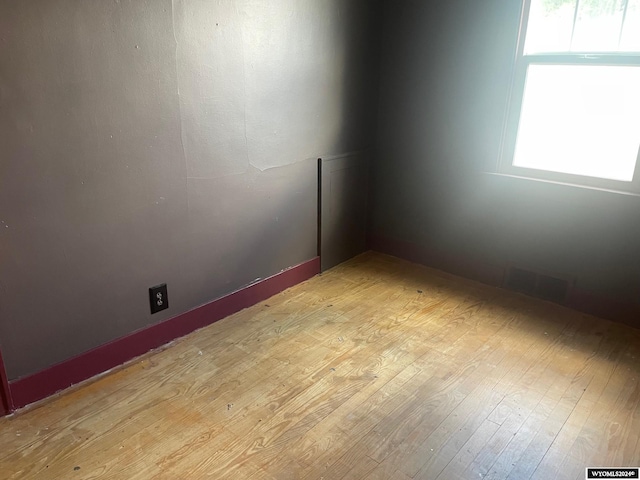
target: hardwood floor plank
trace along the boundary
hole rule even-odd
[[[439,480],[461,478],[463,473],[500,427],[499,425],[489,420],[484,420],[467,441],[462,446],[441,472],[435,478]],[[421,471],[413,478],[424,479],[434,478],[426,476],[428,471]]]

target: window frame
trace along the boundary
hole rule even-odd
[[[525,55],[524,51],[531,0],[523,0],[516,52],[505,118],[501,148],[497,168],[497,173],[506,175],[608,190],[640,194],[640,145],[636,158],[633,178],[630,182],[576,174],[556,172],[513,165],[518,132],[528,70],[530,65],[576,65],[631,66],[640,68],[640,52],[570,52],[531,54]]]

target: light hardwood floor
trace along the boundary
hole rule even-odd
[[[0,478],[75,479],[115,478],[120,479],[385,479],[584,479],[586,466],[640,466],[640,382],[640,331],[514,294],[469,282],[387,256],[368,253],[189,336],[122,369],[0,421]]]

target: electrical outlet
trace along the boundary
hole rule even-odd
[[[167,309],[169,305],[168,303],[167,284],[165,283],[149,288],[149,295],[151,314],[154,314],[160,311]]]

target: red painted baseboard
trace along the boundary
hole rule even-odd
[[[10,410],[20,408],[122,364],[149,351],[250,306],[320,273],[320,259],[316,257],[209,303],[160,323],[148,327],[103,345],[32,375],[9,382]]]
[[[371,249],[413,262],[421,264],[466,278],[497,287],[503,287],[506,266],[502,267],[481,262],[475,260],[432,251],[427,247],[382,236],[371,236]],[[563,305],[572,309],[603,318],[626,324],[635,328],[640,328],[640,304],[614,298],[602,294],[573,287],[570,291]]]
[[[0,353],[0,416],[6,415],[8,413],[13,410],[12,402],[10,392],[9,383],[6,374],[4,363],[1,352]]]

